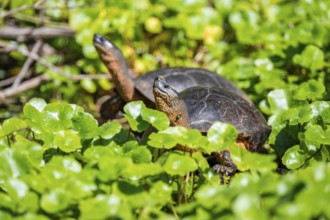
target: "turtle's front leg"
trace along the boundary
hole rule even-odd
[[[230,153],[229,150],[227,150],[220,152],[216,152],[212,153],[208,160],[209,163],[212,168],[212,170],[220,175],[222,184],[224,182],[223,180],[225,176],[229,177],[234,175],[235,174],[237,170],[237,166],[235,165],[230,157]]]

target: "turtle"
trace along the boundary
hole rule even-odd
[[[203,133],[206,133],[214,122],[218,121],[228,123],[234,125],[238,132],[237,143],[243,147],[250,151],[264,151],[263,146],[271,131],[271,127],[267,123],[265,118],[259,110],[255,107],[253,103],[246,100],[240,96],[228,90],[222,88],[197,86],[188,88],[180,92],[177,91],[161,77],[156,77],[153,86],[153,92],[155,99],[156,109],[160,110],[168,116],[171,125],[179,125],[184,127],[197,129]],[[229,150],[214,155],[224,164],[217,164],[212,168],[218,172],[223,172],[227,175],[230,175],[236,171],[236,165],[231,162],[229,155]]]
[[[120,49],[115,44],[99,34],[95,34],[93,40],[94,45],[101,59],[109,71],[111,75],[116,89],[122,99],[121,102],[123,103],[135,100],[141,100],[145,102],[148,107],[154,107],[154,98],[152,90],[152,86],[155,78],[158,76],[162,76],[179,92],[187,88],[195,86],[203,86],[223,88],[232,92],[240,96],[249,101],[248,97],[242,90],[237,87],[229,80],[224,77],[217,74],[201,68],[181,67],[175,67],[161,68],[157,70],[149,72],[133,79],[129,75],[129,71],[123,55]],[[108,112],[109,108],[105,106],[100,111],[108,117],[114,114]],[[110,100],[108,103],[114,104],[114,100]]]

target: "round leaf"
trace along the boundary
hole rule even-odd
[[[99,135],[103,138],[106,139],[110,139],[112,138],[121,131],[122,127],[120,123],[118,122],[107,122],[98,128]]]
[[[132,130],[136,131],[141,132],[147,129],[149,125],[149,123],[142,118],[141,114],[142,110],[146,108],[143,102],[139,101],[137,101],[128,103],[124,106],[124,110],[126,114],[124,114],[125,117],[128,121]]]
[[[132,150],[127,153],[126,154],[126,155],[131,157],[134,163],[150,163],[152,158],[152,156],[149,150],[145,147],[139,146],[139,147]]]
[[[33,121],[40,119],[40,115],[44,108],[47,104],[44,99],[38,98],[32,98],[29,102],[24,105],[23,112],[25,116]]]
[[[174,153],[172,153],[168,155],[164,164],[163,163],[163,167],[166,172],[171,175],[178,175],[183,176],[187,174],[189,172],[195,171],[198,167],[198,166],[195,160],[188,156],[184,156]]]
[[[49,213],[56,213],[61,211],[68,207],[70,205],[70,201],[71,201],[64,189],[58,188],[54,188],[56,189],[53,189],[48,193],[42,195],[40,205],[42,209]]]
[[[98,131],[98,124],[96,120],[91,114],[83,112],[78,112],[80,113],[75,114],[73,118],[72,119],[72,125],[75,130],[78,131],[80,138],[85,139],[90,139],[96,136]]]
[[[62,151],[67,152],[72,152],[82,147],[80,140],[80,138],[77,134],[73,132],[68,130],[63,130],[65,131],[60,131],[55,134],[54,140],[54,144],[58,146]]]
[[[282,161],[284,165],[286,165],[287,168],[292,169],[296,169],[300,167],[306,162],[307,156],[306,152],[298,145],[295,145],[287,150],[282,158]]]
[[[0,137],[3,136],[5,136],[11,134],[12,132],[20,130],[26,127],[27,125],[25,121],[21,119],[17,118],[9,118],[3,122],[2,129],[0,126]]]
[[[97,89],[97,86],[96,85],[92,80],[88,79],[82,79],[80,83],[83,89],[84,88],[87,92],[91,93],[95,93]]]
[[[155,148],[161,148],[168,149],[172,148],[176,145],[178,141],[176,137],[170,134],[164,133],[152,133],[149,137],[148,145],[149,145]]]
[[[39,123],[41,123],[50,131],[58,131],[60,130],[69,128],[71,125],[71,120],[74,114],[74,109],[70,104],[62,103],[51,103],[53,104],[49,104],[43,109],[42,114],[42,118],[38,119]]]
[[[159,130],[163,130],[167,128],[168,127],[170,123],[168,118],[165,113],[155,110],[147,108],[146,108],[141,111],[142,119],[148,122],[154,127]]]
[[[237,136],[238,134],[236,129],[233,125],[221,122],[215,122],[210,128],[207,133],[207,138],[209,143],[208,146],[208,153],[216,151],[222,151],[226,149],[230,146],[236,143]]]
[[[318,98],[322,97],[322,95],[325,91],[325,87],[324,84],[313,79],[303,83],[300,85],[299,85],[298,89],[295,93],[294,98],[298,100],[314,100]]]
[[[323,68],[325,63],[324,62],[324,54],[322,50],[317,47],[313,45],[308,45],[301,54],[295,55],[293,58],[294,63],[295,63],[301,66],[309,69],[313,71]]]

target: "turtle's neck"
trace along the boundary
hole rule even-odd
[[[140,98],[136,92],[133,80],[129,77],[127,65],[124,57],[121,51],[117,48],[115,44],[109,41],[99,34],[94,34],[94,45],[101,59],[106,66],[110,73],[112,77],[113,82],[115,85],[117,91],[122,98],[127,102],[134,100],[139,100]]]

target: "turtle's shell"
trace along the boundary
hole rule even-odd
[[[166,81],[170,85],[178,92],[180,92],[188,88],[196,86],[211,87],[223,88],[236,94],[242,97],[247,100],[249,100],[246,94],[241,90],[235,86],[232,82],[225,78],[221,76],[211,72],[204,69],[196,68],[187,68],[178,67],[174,68],[165,68],[159,69],[155,71],[147,73],[138,78],[134,80],[136,89],[143,95],[149,99],[150,101],[154,102],[154,96],[152,91],[152,87],[155,79],[158,76],[162,76]]]
[[[207,132],[210,127],[214,122],[219,121],[229,123],[235,126],[239,134],[238,139],[244,143],[250,151],[257,151],[260,149],[267,139],[271,130],[271,127],[267,125],[266,120],[258,109],[250,102],[227,90],[218,88],[193,87],[187,89],[180,93],[180,97],[184,100],[187,106],[191,127],[199,130],[202,132]]]

